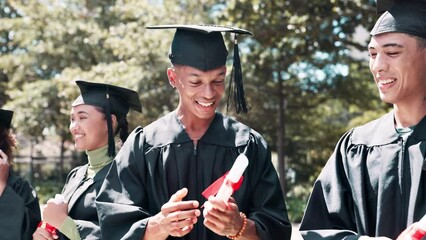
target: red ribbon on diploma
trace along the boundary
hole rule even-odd
[[[229,172],[228,170],[228,172],[218,179],[203,191],[202,194],[206,199],[213,195],[213,196],[216,195],[222,185],[225,180],[226,177]],[[235,183],[229,182],[234,192],[239,189],[241,185],[243,180],[243,176],[241,176],[241,177],[237,183]]]
[[[43,221],[42,221],[38,224],[38,228],[39,227],[46,229],[46,231],[47,231],[51,234],[55,234],[56,236],[56,228],[47,223]]]

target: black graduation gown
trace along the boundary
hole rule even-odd
[[[403,146],[403,140],[395,130],[393,111],[382,117],[365,125],[349,131],[339,141],[333,154],[326,164],[314,185],[300,228],[302,236],[306,239],[318,239],[322,237],[329,239],[342,239],[347,236],[350,236],[344,239],[358,239],[360,235],[377,236],[383,236],[395,239],[408,226],[422,217],[426,212],[426,174],[425,170],[426,140],[426,116],[416,127]]]
[[[101,235],[95,202],[95,198],[107,173],[110,166],[110,164],[105,166],[92,178],[86,178],[86,176],[88,165],[80,166],[72,170],[68,175],[62,194],[68,203],[68,214],[75,222],[81,238],[84,239],[101,239]],[[68,239],[67,237],[59,233],[61,239]]]
[[[38,199],[34,190],[27,181],[17,176],[10,173],[7,185],[0,197],[0,239],[5,240],[25,240],[32,239],[32,235],[41,219],[40,208]]]
[[[256,229],[262,239],[290,239],[291,227],[287,215],[286,208],[277,174],[271,162],[270,152],[265,141],[258,133],[244,125],[219,113],[216,114],[210,126],[195,148],[193,142],[186,133],[177,118],[174,111],[144,128],[138,128],[133,131],[117,155],[106,178],[96,201],[99,213],[103,239],[140,239],[151,216],[160,212],[161,206],[168,201],[172,194],[185,186],[189,191],[185,200],[197,200],[202,204],[207,200],[200,194],[214,181],[230,170],[239,153],[245,151],[249,161],[248,167],[244,173],[244,179],[241,188],[232,195],[236,200],[240,210],[256,223]],[[202,216],[190,234],[179,239],[228,239],[225,237],[219,236],[204,227]],[[170,237],[167,239],[178,239]]]

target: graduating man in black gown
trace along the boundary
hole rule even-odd
[[[421,219],[426,213],[426,70],[426,1],[422,0],[388,1],[378,1],[378,8],[387,8],[386,4],[392,5],[378,20],[371,32],[372,37],[368,47],[370,58],[370,68],[382,100],[393,105],[392,111],[378,119],[348,131],[339,141],[334,152],[315,183],[300,229],[304,239],[396,239],[405,229]]]
[[[225,46],[221,32],[249,33],[241,29],[210,26],[169,25],[152,27],[177,29],[172,43],[170,56],[172,67],[167,70],[170,85],[178,90],[179,102],[175,110],[144,128],[135,129],[118,154],[96,200],[103,239],[213,239],[290,239],[291,227],[287,215],[285,203],[276,172],[271,162],[271,154],[267,144],[260,134],[249,127],[216,111],[225,90],[226,60],[228,53]],[[209,197],[209,208],[200,208],[206,200],[201,193],[216,180],[230,170],[239,153],[244,153],[249,161],[241,186],[229,201],[223,201],[213,196]],[[247,111],[240,81],[237,85],[238,111]],[[236,80],[241,80],[238,52],[235,48],[234,57]]]

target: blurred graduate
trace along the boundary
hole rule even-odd
[[[40,213],[40,207],[36,193],[27,181],[11,172],[11,165],[13,162],[13,151],[16,147],[17,143],[15,138],[11,132],[11,123],[14,112],[9,110],[0,109],[0,239],[5,240],[24,240],[31,239],[31,235],[36,228],[41,218]]]

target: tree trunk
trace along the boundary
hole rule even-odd
[[[277,142],[278,164],[278,172],[280,180],[281,187],[284,197],[286,196],[286,167],[284,151],[285,128],[285,115],[286,101],[284,91],[284,84],[281,77],[279,77],[278,90],[279,105],[278,114],[278,128],[277,126],[278,131]]]
[[[61,139],[60,157],[60,165],[59,174],[60,174],[59,178],[62,183],[65,182],[64,177],[64,162],[65,142],[65,136],[62,136]],[[63,133],[62,135],[64,135]]]
[[[30,145],[30,159],[28,172],[29,176],[28,177],[28,181],[30,185],[33,185],[34,179],[33,175],[34,177],[33,160],[33,148],[34,142],[31,138]]]

